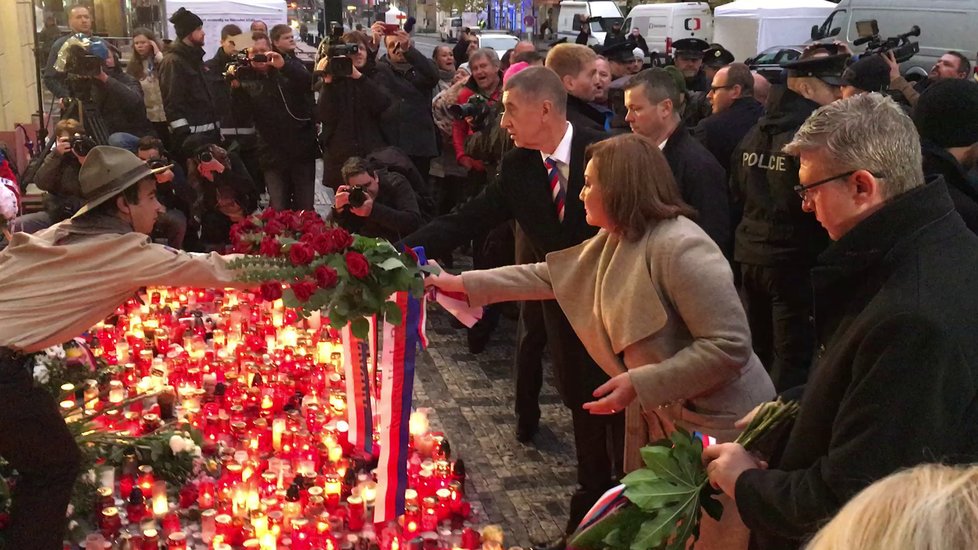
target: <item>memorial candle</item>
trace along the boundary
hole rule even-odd
[[[283,440],[283,434],[285,433],[287,424],[286,419],[281,417],[273,419],[272,424],[272,446],[275,451],[279,453],[282,449]]]
[[[364,525],[364,515],[365,509],[363,500],[360,496],[352,495],[347,499],[348,511],[348,526],[351,531],[357,532],[363,529]]]

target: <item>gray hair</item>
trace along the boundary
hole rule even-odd
[[[664,69],[657,67],[643,70],[631,77],[624,86],[625,90],[639,89],[651,104],[655,105],[667,99],[671,100],[673,112],[678,114],[682,106],[680,92],[672,75]]]
[[[490,48],[479,48],[470,55],[468,61],[470,65],[477,60],[484,57],[488,59],[493,66],[498,67],[500,66],[500,60],[496,51]]]
[[[838,172],[865,170],[882,180],[881,193],[884,199],[895,197],[924,183],[920,142],[913,122],[893,100],[878,93],[869,93],[834,102],[818,109],[808,118],[783,150],[792,155],[810,151],[823,151]]]
[[[511,76],[504,85],[504,91],[512,91],[517,90],[537,100],[543,101],[547,100],[551,101],[556,112],[566,114],[567,93],[562,82],[555,72],[545,67],[529,67]]]

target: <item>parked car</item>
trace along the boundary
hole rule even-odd
[[[805,47],[804,45],[790,45],[788,46],[775,46],[767,49],[748,59],[746,63],[750,69],[756,71],[770,81],[775,82],[780,81],[782,72],[781,64],[787,62],[797,59],[801,54]]]
[[[453,42],[457,42],[460,33],[463,26],[461,17],[452,17],[448,18],[445,18],[439,28],[439,37],[441,41]]]
[[[512,49],[519,41],[515,36],[500,32],[484,32],[478,35],[478,44],[479,48],[490,48],[494,50],[501,59],[506,51]]]

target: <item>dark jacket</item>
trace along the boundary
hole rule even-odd
[[[579,197],[584,181],[584,153],[586,146],[607,137],[606,133],[575,127],[571,144],[571,159],[566,194],[565,219],[560,223],[550,193],[546,170],[539,151],[522,148],[513,149],[503,156],[498,177],[484,188],[481,193],[449,214],[437,218],[401,242],[410,246],[424,246],[429,257],[438,257],[480,234],[485,234],[502,223],[511,220],[517,221],[536,250],[536,261],[544,261],[544,254],[576,245],[596,234],[597,228],[587,225],[583,204]],[[543,302],[548,345],[554,365],[555,382],[564,404],[578,410],[585,402],[593,400],[591,392],[608,378],[588,354],[555,301]]]
[[[218,122],[219,116],[204,75],[208,69],[203,62],[203,48],[190,46],[181,41],[175,41],[168,48],[160,65],[160,85],[166,114],[172,132],[179,134],[187,132],[186,126],[199,126]]]
[[[392,63],[386,56],[378,62],[378,82],[392,98],[394,103],[384,117],[384,128],[390,144],[396,146],[412,157],[433,157],[438,155],[438,143],[431,105],[432,92],[439,82],[439,77],[437,69],[432,61],[412,47],[405,51],[406,63]]]
[[[51,152],[46,157],[37,172],[34,181],[38,188],[47,192],[43,197],[43,205],[46,213],[50,216],[52,223],[57,223],[72,216],[85,203],[81,198],[80,183],[78,178],[81,166],[76,156],[70,152],[63,155]]]
[[[103,69],[109,78],[104,83],[97,81],[93,81],[93,99],[102,119],[108,134],[123,132],[140,137],[151,135],[155,136],[156,132],[147,117],[142,88],[139,82],[133,77],[123,71],[118,66],[111,69],[107,68]]]
[[[355,215],[346,209],[335,214],[334,218],[339,225],[351,232],[369,237],[379,237],[394,242],[406,236],[419,228],[422,222],[422,216],[418,203],[418,199],[409,181],[401,174],[385,170],[378,170],[379,190],[369,216],[365,218]]]
[[[246,215],[256,210],[258,202],[258,192],[243,166],[227,169],[219,174],[214,174],[214,182],[208,181],[195,174],[191,176],[193,186],[199,190],[199,198],[195,208],[195,212],[200,221],[200,239],[205,251],[222,250],[231,243],[230,232],[233,221],[218,210],[218,201],[222,198],[230,199],[239,204]]]
[[[686,87],[688,92],[701,92],[705,93],[710,91],[710,86],[711,84],[707,79],[703,70],[701,69],[697,74],[690,78],[686,78],[685,81]]]
[[[820,257],[812,275],[815,297],[815,325],[820,348],[803,395],[801,410],[781,453],[768,470],[748,470],[738,478],[735,490],[737,506],[746,525],[752,530],[758,550],[788,550],[796,548],[864,487],[895,471],[926,462],[967,463],[978,460],[978,322],[978,238],[969,231],[956,211],[944,184],[937,180],[894,198],[831,245]]]
[[[219,48],[215,56],[205,63],[206,70],[204,75],[214,102],[215,111],[221,123],[222,133],[236,129],[250,129],[254,132],[254,121],[251,111],[246,105],[243,97],[232,95],[230,82],[223,75],[232,59],[225,53],[223,49]],[[255,133],[238,135],[235,139],[240,139],[247,135],[246,141],[252,141],[256,138]]]
[[[798,182],[798,159],[782,152],[783,147],[790,142],[800,126],[819,105],[785,88],[771,92],[783,94],[772,103],[773,107],[747,134],[735,150],[730,179],[735,201],[735,218],[742,216],[736,229],[734,260],[746,264],[768,266],[786,265],[811,266],[817,256],[828,243],[827,234],[814,217],[802,211],[800,198],[793,188]]]
[[[456,69],[463,64],[468,62],[468,44],[470,40],[466,39],[466,40],[459,39],[453,49],[453,53]]]
[[[313,117],[312,76],[301,63],[287,63],[280,70],[271,66],[265,74],[252,70],[240,72],[240,85],[232,90],[232,96],[240,99],[247,110],[251,112],[259,135],[259,159],[264,169],[282,169],[294,163],[313,162],[319,154],[316,139],[315,121]]]
[[[604,114],[593,106],[582,100],[568,93],[567,98],[567,119],[577,128],[585,127],[597,131],[605,131],[605,126],[606,118]]]
[[[941,176],[947,185],[949,193],[956,209],[972,232],[978,233],[978,184],[957,159],[943,148],[925,140],[922,144],[923,160],[923,167],[925,176]]]
[[[764,107],[753,97],[738,98],[726,111],[709,116],[701,121],[693,130],[693,134],[714,156],[727,173],[730,173],[731,160],[734,150],[747,133],[757,122],[764,112]]]
[[[375,150],[388,145],[383,133],[381,119],[383,113],[393,101],[374,80],[375,71],[371,69],[369,60],[360,79],[340,78],[322,86],[317,107],[317,118],[322,124],[320,139],[325,151],[324,175],[325,185],[334,188],[341,184],[340,168],[345,160],[352,156],[365,156]]]
[[[680,124],[668,139],[662,151],[671,168],[684,201],[695,209],[698,214],[694,221],[713,239],[729,259],[732,249],[732,240],[730,216],[730,196],[726,181],[726,173],[710,152],[706,149],[689,134],[687,128]]]

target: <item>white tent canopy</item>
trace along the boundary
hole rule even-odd
[[[407,16],[404,12],[400,10],[395,6],[391,6],[389,10],[385,14],[385,24],[396,24],[403,25],[405,21]]]
[[[257,19],[265,22],[269,29],[276,24],[287,23],[287,4],[282,0],[166,0],[167,19],[182,6],[202,18],[205,35],[205,59],[212,57],[220,47],[220,31],[226,24],[237,24],[244,32],[248,32],[251,22]],[[167,37],[176,40],[176,35],[173,25],[168,22],[167,27],[168,32]]]
[[[732,53],[739,62],[773,46],[804,44],[810,39],[811,26],[821,24],[838,5],[826,0],[737,0],[731,3],[717,7],[714,14],[714,41],[721,44]]]

